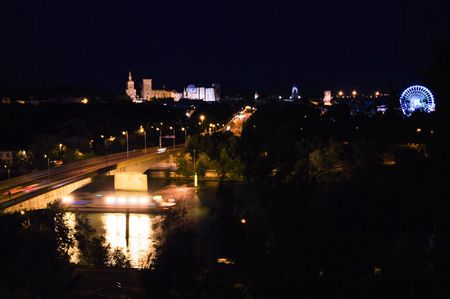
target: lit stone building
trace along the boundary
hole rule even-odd
[[[186,87],[183,94],[183,98],[187,99],[196,100],[200,100],[210,102],[215,101],[219,101],[220,99],[220,89],[219,85],[213,83],[211,88],[199,87],[195,87],[195,86],[191,84]]]
[[[179,101],[182,95],[176,91],[174,90],[168,91],[170,90],[153,90],[152,87],[152,79],[143,79],[143,83],[141,93],[141,100],[148,100],[157,99],[172,98],[176,101]]]
[[[129,72],[129,74],[127,84],[126,94],[134,101],[138,100],[137,99],[137,95],[136,90],[134,86],[134,81],[132,79],[131,72]]]
[[[331,91],[327,90],[325,92],[324,90],[323,105],[326,106],[331,106],[332,104],[332,100]]]
[[[142,87],[140,97],[138,97],[137,92],[135,88],[134,81],[132,80],[131,71],[129,74],[127,84],[126,95],[130,97],[133,102],[138,102],[149,101],[155,99],[160,99],[173,98],[176,102],[182,97],[182,93],[178,93],[174,90],[171,91],[167,90],[153,90],[152,85],[152,79],[143,79]]]
[[[131,99],[134,102],[140,103],[144,101],[150,101],[156,99],[163,99],[172,98],[176,101],[178,101],[182,98],[194,100],[198,100],[210,102],[219,101],[220,99],[220,86],[217,84],[212,84],[211,88],[200,87],[196,87],[193,85],[189,85],[185,88],[183,93],[179,93],[175,90],[166,90],[162,89],[158,90],[154,90],[152,86],[152,79],[142,79],[142,88],[139,97],[137,94],[134,83],[132,79],[131,72],[129,72],[126,93]]]

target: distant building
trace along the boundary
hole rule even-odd
[[[141,92],[141,100],[147,100],[147,101],[155,99],[161,99],[172,98],[176,101],[179,101],[182,96],[182,95],[175,90],[153,90],[152,85],[152,79],[143,79],[143,86]]]
[[[134,81],[132,79],[131,72],[129,72],[129,76],[128,77],[126,93],[132,100],[132,101],[136,101],[137,99],[137,95],[136,90],[134,85]]]
[[[183,98],[187,99],[196,100],[200,100],[208,102],[219,101],[220,99],[220,86],[216,84],[212,84],[212,88],[198,87],[193,86],[195,85],[190,84],[184,89]]]
[[[332,104],[331,99],[332,101],[331,91],[327,90],[325,92],[324,90],[323,105],[326,106],[331,106]]]
[[[11,104],[11,99],[6,97],[2,97],[0,102],[3,104]]]
[[[141,95],[141,99],[146,99],[150,100],[151,99],[153,94],[152,85],[152,79],[143,79],[142,84]]]
[[[13,161],[13,151],[0,151],[0,161],[9,165],[12,165]]]
[[[177,102],[183,95],[174,90],[153,90],[152,85],[152,79],[143,79],[142,87],[140,97],[138,97],[137,92],[135,88],[134,82],[131,76],[131,72],[129,72],[129,77],[128,77],[126,93],[132,100],[134,102],[138,102],[149,101],[155,99],[161,99],[172,98]]]

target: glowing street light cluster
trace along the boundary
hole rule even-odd
[[[368,97],[373,98],[371,97],[377,98],[383,95],[379,90],[377,90],[372,94],[368,95]],[[345,96],[345,92],[343,90],[339,90],[337,93],[337,97],[340,98],[349,98],[350,96]],[[358,96],[358,91],[356,90],[352,90],[351,93],[351,97],[356,98],[354,97]],[[365,95],[363,92],[362,96],[364,97]]]

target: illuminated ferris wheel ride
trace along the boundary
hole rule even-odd
[[[430,90],[423,86],[415,85],[410,87],[403,91],[400,98],[400,105],[404,115],[409,116],[416,111],[426,112],[427,113],[435,111],[435,104],[434,97]]]

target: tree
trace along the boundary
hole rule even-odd
[[[448,54],[450,51],[450,39],[439,39],[435,41],[433,47],[433,51],[432,62],[429,68],[425,72],[426,83],[427,82],[434,93],[436,98],[436,107],[437,111],[442,111],[446,114],[450,113],[450,106],[449,102],[450,98],[450,87],[448,83],[450,80],[450,57]]]
[[[206,171],[206,170],[215,168],[213,167],[212,166],[212,162],[209,156],[205,153],[200,153],[196,162],[195,169],[196,167],[196,171],[199,176],[204,176]]]
[[[81,264],[97,267],[106,267],[109,263],[109,256],[110,246],[106,242],[105,238],[96,236],[96,230],[91,225],[88,218],[84,215],[76,215],[76,221],[77,223],[75,227],[76,232],[74,235],[77,241],[79,250],[80,251],[79,258]]]
[[[0,231],[2,242],[8,246],[0,246],[0,292],[0,298],[61,298],[72,283],[71,276],[73,270],[69,258],[69,249],[74,243],[64,220],[64,211],[55,204],[44,210],[26,212],[22,214],[18,213],[6,215],[0,215]]]
[[[190,153],[185,153],[177,156],[176,162],[177,166],[177,171],[176,169],[177,174],[180,174],[186,177],[192,176],[194,173],[194,167],[192,159]]]
[[[112,253],[111,256],[111,266],[117,268],[129,268],[131,267],[131,263],[130,261],[120,248],[115,248]]]

